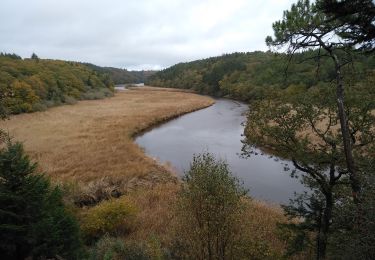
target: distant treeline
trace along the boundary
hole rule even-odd
[[[122,69],[110,67],[102,67],[98,66],[88,63],[82,63],[97,72],[102,73],[107,73],[115,84],[139,83],[144,83],[147,79],[147,78],[155,73],[155,71],[129,71],[125,69]]]
[[[293,62],[289,62],[290,57],[284,54],[278,54],[270,52],[258,52],[225,54],[221,56],[204,59],[186,63],[180,63],[156,73],[149,78],[147,83],[154,86],[175,88],[192,89],[201,93],[219,96],[228,96],[245,101],[249,101],[263,98],[271,89],[284,90],[289,93],[299,91],[303,91],[313,86],[321,84],[330,84],[334,79],[334,68],[329,59],[321,58],[319,61],[316,57],[317,52],[311,51],[293,54]],[[347,66],[347,81],[357,82],[366,78],[365,74],[375,69],[375,57],[372,53],[368,55],[353,55],[352,66]]]
[[[90,64],[75,62],[57,60],[39,59],[37,55],[33,54],[30,59],[23,59],[17,54],[0,53],[0,109],[2,114],[16,114],[44,110],[49,107],[59,105],[65,103],[72,104],[78,100],[89,99],[98,99],[113,95],[114,88],[114,84],[144,82],[145,78],[152,72],[144,71],[134,71],[130,72],[126,70],[113,68],[104,68]]]

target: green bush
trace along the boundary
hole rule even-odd
[[[125,242],[121,239],[112,237],[105,235],[95,244],[94,248],[90,250],[89,259],[92,260],[100,260],[104,259],[109,260],[123,259],[132,260],[145,260],[156,259],[149,254],[149,249],[145,243],[140,243],[133,241],[129,241]]]
[[[38,103],[40,102],[33,104],[32,109],[32,111],[36,111],[34,112],[41,111],[45,111],[47,109],[47,105],[43,103]]]
[[[64,95],[64,103],[71,105],[76,104],[77,102],[77,100],[73,97],[66,95]]]
[[[83,214],[81,218],[81,225],[82,231],[86,239],[90,240],[98,238],[106,234],[115,235],[127,234],[131,230],[135,215],[136,211],[135,207],[125,198],[123,197],[118,199],[113,199],[106,201],[104,201],[97,205],[87,210]]]
[[[185,257],[193,259],[234,259],[239,256],[239,252],[236,251],[237,245],[241,240],[241,233],[240,226],[241,214],[245,206],[242,199],[246,192],[237,178],[232,175],[226,162],[221,160],[216,160],[210,153],[194,156],[190,169],[185,175],[183,188],[179,196],[178,211],[178,224],[176,242],[173,246],[174,257]]]

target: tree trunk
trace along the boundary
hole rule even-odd
[[[331,55],[334,61],[336,70],[336,93],[338,113],[343,141],[344,150],[348,172],[349,172],[352,192],[353,198],[356,204],[359,200],[358,196],[361,188],[359,179],[358,174],[355,168],[355,165],[353,157],[352,148],[352,144],[347,117],[345,110],[344,101],[344,88],[340,65],[338,58],[335,54],[331,53]]]
[[[326,250],[328,238],[328,234],[330,225],[330,223],[332,216],[333,200],[332,196],[332,192],[331,190],[325,194],[326,205],[321,219],[320,228],[317,239],[317,260],[321,260],[326,258]]]

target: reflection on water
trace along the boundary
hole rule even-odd
[[[245,186],[250,189],[250,195],[256,198],[278,203],[286,203],[292,196],[295,191],[302,191],[302,186],[298,180],[291,178],[288,173],[284,171],[284,167],[288,162],[270,156],[261,152],[246,159],[240,156],[242,145],[241,140],[244,127],[242,124],[245,120],[244,114],[248,108],[245,104],[230,100],[224,99],[218,99],[214,105],[208,108],[185,115],[155,128],[136,139],[136,143],[145,149],[146,154],[157,159],[162,163],[169,162],[176,170],[178,174],[183,175],[184,171],[188,170],[190,162],[194,154],[207,151],[213,153],[227,161],[230,167],[231,171],[243,181]]]

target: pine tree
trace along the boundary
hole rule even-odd
[[[39,57],[34,53],[32,53],[31,58],[31,59],[35,60],[39,60]]]
[[[61,192],[58,187],[52,188],[50,183],[46,177],[36,171],[37,165],[31,162],[27,155],[25,155],[22,144],[18,143],[13,143],[6,135],[2,134],[0,154],[0,255],[2,259],[24,259],[27,257],[39,258],[37,257],[53,257],[57,255],[71,259],[76,257],[79,252],[80,244],[78,224],[75,220],[65,209],[62,200]]]

